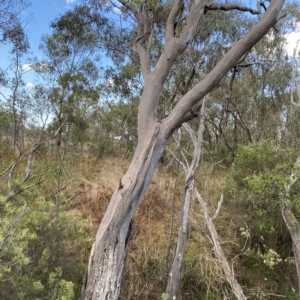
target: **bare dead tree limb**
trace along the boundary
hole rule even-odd
[[[10,170],[14,163],[15,162],[11,162],[11,163],[4,171],[0,173],[0,176],[2,176],[7,172]]]
[[[16,227],[17,224],[26,212],[26,203],[25,203],[21,210],[16,217],[10,224],[6,231],[1,244],[0,245],[0,253],[5,246],[6,241],[8,240],[11,235],[12,230]]]
[[[29,179],[31,175],[31,166],[33,159],[34,155],[39,148],[43,145],[57,136],[60,130],[64,125],[66,121],[66,119],[56,131],[54,135],[47,139],[33,144],[31,148],[26,152],[22,153],[20,157],[16,161],[11,163],[10,168],[8,168],[8,179],[7,183],[8,187],[8,194],[5,200],[7,202],[16,196],[29,189],[42,183],[46,181],[46,179],[44,179],[40,178],[37,182],[31,184],[26,187],[19,187],[15,188],[11,186],[12,175],[14,170],[20,163],[24,158],[27,154],[28,155],[27,164],[26,162],[25,172],[24,176],[21,181],[21,185],[25,184]]]
[[[201,196],[197,189],[195,189],[194,193],[200,204],[204,212],[205,221],[210,233],[210,239],[213,243],[214,247],[214,251],[222,267],[227,281],[231,287],[232,291],[235,295],[238,300],[246,300],[247,298],[244,293],[242,288],[236,279],[233,267],[230,266],[228,261],[222,249],[218,234],[215,227],[213,223],[213,218],[209,216],[207,205],[203,198]],[[220,203],[223,197],[222,196],[218,204],[218,207],[214,215],[214,217],[219,209],[220,211]]]
[[[172,265],[169,275],[166,291],[169,300],[176,298],[179,289],[180,283],[184,270],[184,257],[185,251],[189,236],[189,214],[191,197],[193,192],[195,180],[195,173],[198,167],[201,154],[204,126],[206,102],[203,98],[203,104],[201,108],[201,112],[199,124],[198,137],[196,137],[193,131],[187,124],[183,124],[183,127],[187,130],[190,135],[194,145],[194,155],[191,163],[185,165],[183,164],[186,175],[185,184],[183,196],[181,212],[179,220],[179,229],[177,242]]]
[[[221,194],[220,199],[218,202],[217,208],[214,215],[213,216],[212,218],[211,216],[211,220],[214,221],[217,217],[219,214],[221,207],[223,203],[224,198],[223,194]]]
[[[221,243],[219,240],[218,234],[212,221],[216,219],[220,211],[224,197],[221,195],[218,205],[213,217],[210,217],[208,211],[207,204],[202,198],[194,184],[194,180],[195,172],[198,166],[201,152],[201,147],[203,139],[204,121],[203,109],[205,109],[205,100],[201,109],[200,123],[197,139],[192,129],[185,123],[183,126],[189,134],[194,144],[194,157],[192,163],[188,165],[176,157],[174,158],[181,163],[186,174],[186,181],[183,199],[182,210],[180,221],[180,226],[177,245],[174,257],[173,265],[170,273],[166,292],[170,300],[176,298],[176,287],[180,281],[180,277],[183,270],[183,266],[181,261],[183,258],[185,248],[184,248],[187,242],[187,234],[186,234],[188,223],[188,215],[190,199],[191,198],[191,189],[201,205],[204,212],[205,221],[210,233],[207,237],[214,247],[214,251],[223,269],[227,281],[231,287],[233,292],[239,300],[247,300],[244,294],[242,288],[236,280],[233,268],[229,264],[225,255],[221,247]],[[213,171],[211,167],[210,172]]]

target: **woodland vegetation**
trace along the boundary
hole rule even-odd
[[[0,46],[10,51],[11,63],[8,69],[0,68],[0,299],[10,300],[23,299],[69,300],[76,299],[211,299],[299,299],[300,287],[300,160],[300,115],[299,50],[297,45],[292,54],[287,52],[286,37],[299,29],[300,6],[287,1],[280,12],[280,1],[259,2],[256,9],[239,4],[192,1],[79,1],[76,7],[51,22],[51,33],[42,37],[40,46],[44,59],[35,58],[31,53],[20,10],[27,9],[30,4],[24,0],[0,1]],[[241,42],[271,15],[275,6],[277,13],[260,37],[249,39],[254,44],[239,51]],[[29,89],[24,80],[24,65],[36,73],[36,82]],[[194,20],[197,9],[201,20]]]

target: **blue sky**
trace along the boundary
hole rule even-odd
[[[39,42],[42,35],[50,31],[49,26],[51,21],[58,17],[62,14],[67,10],[72,8],[76,2],[76,0],[58,0],[54,1],[36,0],[31,0],[32,5],[28,9],[28,14],[32,13],[32,21],[28,24],[26,28],[30,39],[30,44],[33,51],[35,52],[37,51]]]
[[[36,54],[38,53],[38,46],[42,35],[50,32],[50,22],[52,21],[67,10],[72,8],[76,2],[76,0],[58,0],[54,1],[40,0],[30,0],[31,4],[26,10],[22,12],[22,19],[26,19],[25,26],[25,30],[28,35],[31,48],[31,51]],[[8,52],[8,48],[1,45],[0,52],[0,62],[2,67],[5,64],[4,57],[6,60],[9,56]]]
[[[57,18],[69,9],[72,9],[76,3],[76,0],[58,0],[54,1],[42,0],[28,0],[32,3],[28,8],[21,13],[22,20],[25,20],[25,30],[29,38],[30,50],[35,56],[39,56],[40,51],[38,49],[41,37],[44,34],[50,33],[50,22]],[[3,69],[9,67],[10,63],[9,47],[0,44],[0,67]],[[27,83],[33,80],[33,72],[26,72],[24,79]]]

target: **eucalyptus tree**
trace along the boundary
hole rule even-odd
[[[51,35],[43,37],[41,45],[44,55],[44,59],[38,62],[33,66],[37,72],[41,73],[45,77],[47,85],[43,89],[44,93],[48,95],[48,101],[51,103],[52,111],[54,115],[54,123],[58,123],[60,130],[57,139],[57,145],[60,145],[64,129],[63,124],[67,128],[64,132],[69,132],[71,127],[74,126],[78,135],[81,131],[85,131],[88,126],[87,121],[87,115],[92,109],[99,99],[99,93],[97,85],[98,76],[97,57],[95,54],[95,34],[91,31],[90,24],[90,19],[85,18],[87,17],[86,8],[80,7],[71,13],[69,12],[59,19],[55,20],[51,25],[53,31]],[[93,19],[94,23],[98,24],[102,20]]]
[[[20,149],[19,136],[21,124],[24,120],[21,116],[24,112],[22,108],[25,102],[24,91],[24,87],[25,85],[22,79],[23,72],[21,64],[22,59],[29,49],[29,45],[26,34],[23,27],[24,18],[22,15],[22,11],[29,6],[29,2],[25,0],[18,1],[14,0],[10,1],[4,0],[0,2],[0,45],[7,45],[11,55],[11,64],[7,70],[0,70],[0,85],[6,88],[11,92],[5,93],[0,92],[0,100],[4,106],[9,107],[9,109],[12,113],[13,121],[13,141],[14,147],[19,153]]]
[[[113,194],[108,208],[102,221],[93,244],[83,287],[82,299],[117,299],[119,294],[123,268],[125,260],[131,220],[150,182],[156,165],[166,146],[168,139],[176,129],[184,123],[196,117],[201,106],[203,97],[214,89],[222,80],[229,70],[233,68],[268,31],[277,22],[283,17],[280,13],[284,0],[273,0],[269,5],[266,11],[261,15],[260,6],[267,7],[265,2],[258,3],[258,10],[244,6],[230,3],[218,4],[211,1],[131,1],[119,0],[118,2],[98,1],[94,3],[101,13],[113,8],[118,12],[120,17],[116,22],[121,25],[118,32],[114,31],[114,38],[110,39],[111,35],[105,37],[105,31],[102,32],[103,41],[108,51],[121,50],[115,57],[120,59],[120,53],[127,54],[139,64],[143,82],[143,89],[141,94],[138,112],[138,142],[129,168]],[[235,10],[260,16],[255,25],[247,32],[241,34],[221,58],[217,57],[215,62],[208,71],[192,88],[186,90],[166,115],[159,116],[157,111],[162,91],[171,71],[175,69],[179,56],[187,50],[195,38],[197,31],[198,25],[205,21],[214,23],[215,19],[209,11]],[[161,41],[161,47],[155,47],[157,39]],[[213,31],[209,30],[205,33],[208,37]],[[131,41],[133,49],[127,47]],[[107,28],[114,28],[110,22]],[[202,47],[211,47],[208,43]],[[111,41],[119,41],[114,45]]]
[[[12,51],[18,51],[26,49],[27,47],[24,41],[26,41],[26,35],[23,28],[23,24],[25,20],[23,16],[27,14],[23,11],[30,6],[30,2],[26,0],[4,0],[0,2],[0,43],[8,44],[12,46]]]
[[[83,68],[76,74],[65,73],[57,79],[56,84],[50,92],[47,99],[50,101],[55,116],[53,124],[58,123],[58,126],[62,128],[59,132],[57,140],[57,145],[60,146],[63,132],[63,124],[67,128],[66,132],[69,133],[72,126],[78,136],[73,139],[81,142],[81,134],[87,129],[88,125],[87,121],[88,121],[87,117],[89,113],[98,101],[98,91],[93,85],[93,76],[91,79],[91,66],[87,65],[88,70],[85,73]]]
[[[252,50],[245,59],[238,64],[231,70],[227,79],[220,88],[215,90],[213,94],[214,100],[210,105],[208,110],[207,125],[211,138],[212,147],[219,148],[224,145],[234,157],[238,144],[246,144],[260,141],[264,139],[270,139],[279,144],[285,144],[289,141],[284,135],[284,128],[286,128],[289,120],[289,101],[288,90],[290,78],[290,65],[285,48],[285,33],[291,28],[285,28],[287,20],[285,20],[276,25]]]
[[[11,131],[9,134],[11,140],[16,154],[19,155],[24,149],[24,138],[25,124],[28,114],[27,110],[31,103],[30,98],[30,92],[26,86],[26,84],[23,79],[25,71],[22,66],[24,61],[24,57],[28,50],[29,46],[26,37],[22,32],[19,42],[13,45],[11,52],[11,63],[7,69],[2,72],[1,84],[6,90],[4,93],[3,89],[0,93],[0,101],[7,111],[9,111],[12,117],[12,122]]]

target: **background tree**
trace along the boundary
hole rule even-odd
[[[53,31],[52,36],[44,36],[41,48],[45,55],[45,59],[35,64],[36,71],[44,74],[50,84],[46,89],[48,96],[48,100],[51,104],[53,113],[55,117],[54,120],[61,129],[57,138],[57,145],[60,146],[63,132],[70,134],[73,124],[75,132],[82,136],[89,125],[85,121],[88,113],[92,111],[93,105],[97,104],[99,97],[99,92],[97,87],[98,73],[96,63],[97,57],[94,56],[96,43],[96,35],[91,31],[89,17],[94,18],[88,14],[89,9],[86,7],[81,7],[72,12],[69,12],[61,18],[51,24]],[[102,21],[95,17],[92,21],[99,27]],[[66,126],[61,126],[64,122]]]

